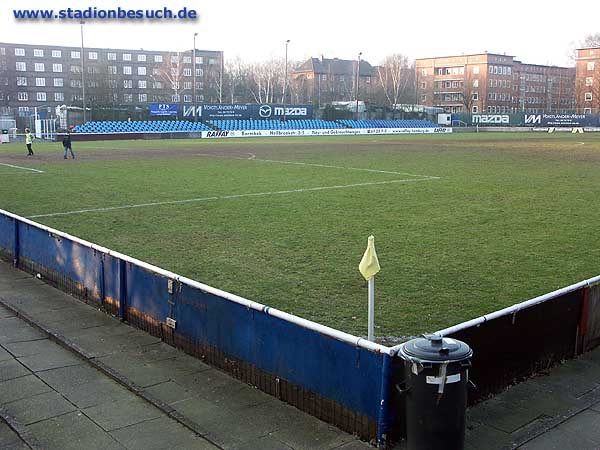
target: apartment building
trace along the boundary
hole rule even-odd
[[[446,112],[455,113],[464,112],[502,114],[521,112],[531,113],[572,111],[575,105],[574,84],[575,72],[573,68],[527,64],[515,60],[513,56],[483,52],[479,54],[417,59],[415,63],[416,77],[416,96],[417,102],[426,106],[442,107]]]
[[[87,48],[56,46],[0,43],[0,114],[26,117],[35,109],[41,114],[52,114],[57,105],[82,106],[84,90],[87,108],[124,108],[129,109],[154,103],[218,102],[223,63],[223,52],[217,51],[196,50],[196,65],[192,60],[193,50],[177,52],[119,49]],[[196,71],[195,86],[193,72],[194,66]]]
[[[577,107],[577,113],[594,114],[600,114],[600,48],[576,49],[576,81],[575,88]]]
[[[335,101],[350,101],[355,99],[357,72],[359,81],[359,95],[362,100],[368,99],[374,89],[375,81],[375,69],[370,63],[364,60],[360,60],[360,70],[358,70],[358,60],[346,60],[335,58],[329,59],[322,56],[318,58],[310,58],[297,69],[292,72],[291,76],[294,89],[300,94],[299,101],[315,101],[318,105]]]

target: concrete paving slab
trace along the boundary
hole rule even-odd
[[[53,388],[61,392],[69,388],[92,382],[96,382],[105,379],[105,376],[100,372],[94,368],[86,365],[78,365],[74,366],[71,366],[49,370],[37,373],[37,376],[43,380]]]
[[[102,404],[82,410],[86,415],[106,431],[114,431],[121,428],[128,427],[135,424],[163,416],[162,412],[145,401],[135,396],[129,396],[122,400]]]
[[[44,450],[126,450],[128,449],[119,443],[86,416],[80,412],[74,412],[57,417],[32,424],[27,427],[36,437],[43,446]]]
[[[585,410],[556,427],[560,430],[565,430],[569,432],[585,438],[596,443],[598,448],[600,448],[600,413],[592,410]]]
[[[465,432],[465,450],[500,450],[507,444],[511,443],[511,434],[507,433],[484,424],[482,424],[471,422],[468,418],[468,423]]]
[[[14,317],[15,315],[13,312],[5,308],[0,306],[0,319],[11,317]]]
[[[18,361],[34,372],[42,371],[64,367],[84,364],[84,361],[80,358],[67,350],[57,346],[54,348],[44,353],[18,358]]]
[[[126,353],[132,357],[143,363],[155,361],[159,361],[165,359],[171,359],[181,354],[182,352],[162,342],[147,345],[133,349],[128,349]]]
[[[153,420],[144,422],[114,431],[109,433],[118,441],[129,450],[162,450],[167,449],[190,450],[216,450],[218,447],[199,437],[193,435],[186,430],[179,424],[174,421],[167,418],[160,418]]]
[[[22,425],[28,425],[40,421],[59,416],[76,410],[75,406],[66,400],[58,392],[49,392],[19,400],[5,405],[5,409]]]
[[[28,325],[24,324],[21,320],[16,317],[8,317],[10,318],[0,319],[0,344],[34,340],[47,338],[42,333],[33,328]]]
[[[104,403],[111,403],[123,399],[129,391],[122,387],[112,380],[105,379],[100,380],[74,386],[66,386],[61,393],[71,402],[81,409],[87,408]]]
[[[5,349],[9,350],[12,355],[16,358],[35,355],[53,350],[57,347],[56,343],[52,342],[48,339],[38,339],[40,340],[18,342],[12,343],[7,343],[2,345]]]
[[[295,450],[325,450],[337,448],[345,444],[356,440],[356,437],[343,433],[339,433],[338,429],[315,418],[308,420],[298,421],[284,425],[282,428],[269,434],[273,437],[289,446]],[[368,443],[360,442],[362,450],[372,448]]]
[[[239,445],[231,448],[231,450],[258,450],[256,449],[265,450],[298,450],[289,446],[270,435],[267,435],[256,439],[250,440]]]
[[[116,370],[138,386],[142,387],[146,387],[166,382],[170,380],[174,372],[166,368],[160,369],[151,369],[148,365],[139,363],[134,360],[128,361],[124,355],[116,354],[97,359],[104,364]]]
[[[172,381],[168,381],[160,384],[148,387],[144,390],[153,396],[170,405],[192,398],[194,394],[183,387]]]
[[[4,361],[14,359],[13,355],[6,350],[6,349],[1,346],[0,347],[0,361]]]
[[[44,383],[34,375],[28,375],[23,377],[12,379],[4,382],[0,382],[0,404],[3,404],[26,398],[47,392],[53,391],[50,387]]]
[[[11,360],[0,361],[0,382],[6,381],[12,379],[22,377],[29,374],[29,372],[25,366],[24,366],[16,360],[13,359]]]
[[[30,450],[30,448],[24,444],[22,440],[19,437],[7,424],[0,420],[0,449],[5,450]]]
[[[555,391],[570,395],[577,398],[594,389],[600,385],[600,367],[592,362],[583,360],[569,360],[560,366],[553,369],[551,377],[541,377],[535,380],[539,384]]]
[[[589,408],[597,412],[600,412],[600,402],[599,402],[595,404]]]
[[[583,437],[557,429],[553,429],[517,448],[520,450],[598,450],[598,444]]]

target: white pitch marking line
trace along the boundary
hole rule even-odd
[[[438,179],[441,177],[413,174],[404,172],[388,171],[375,169],[359,168],[340,166],[322,164],[287,161],[256,158],[252,153],[250,158],[232,157],[221,155],[203,154],[198,152],[197,156],[220,158],[235,160],[249,160],[259,162],[294,165],[309,166],[325,168],[342,169],[347,170],[371,172],[372,173],[378,173],[409,176],[430,179]]]
[[[23,167],[9,164],[4,163],[0,163],[0,165],[13,168],[24,170],[31,171],[35,173],[45,173],[45,172],[41,170]]]
[[[158,202],[152,202],[139,204],[79,210],[55,213],[27,216],[31,219],[33,218],[54,217],[78,214],[111,211],[125,209],[155,206],[172,205],[187,203],[201,202],[243,198],[250,197],[256,197],[274,195],[279,195],[308,192],[350,188],[356,187],[380,185],[399,183],[403,183],[436,180],[440,177],[426,177],[428,178],[391,180],[376,182],[368,182],[343,185],[326,186],[288,190],[231,195],[211,197],[196,198],[181,200]]]

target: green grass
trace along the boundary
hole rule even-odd
[[[251,153],[262,159],[373,169],[441,177],[415,182],[365,185],[349,188],[211,200],[40,218],[35,220],[192,278],[306,318],[359,335],[367,334],[367,286],[357,270],[369,234],[374,234],[382,270],[377,277],[376,334],[380,336],[403,336],[439,329],[524,300],[600,273],[600,237],[597,232],[600,221],[600,135],[495,134],[437,136],[286,138],[231,140],[132,141],[73,143],[78,159],[63,161],[60,144],[34,144],[35,158],[27,159],[23,143],[0,146],[0,162],[43,170],[45,174],[34,174],[0,165],[0,207],[24,216],[125,205],[389,181],[410,176],[247,160]],[[219,157],[196,156],[201,153],[213,153]]]

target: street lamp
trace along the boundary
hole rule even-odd
[[[282,101],[283,105],[283,119],[284,123],[287,119],[286,114],[286,94],[288,78],[288,46],[290,42],[289,38],[288,40],[285,41],[285,74],[283,90],[283,97]]]
[[[196,37],[199,33],[194,33],[193,40],[193,99],[192,104],[195,106],[196,100]],[[193,113],[195,123],[197,121],[197,117],[196,112]],[[197,110],[194,106],[194,110],[195,112]]]
[[[359,86],[360,68],[360,64],[361,60],[362,52],[359,52],[358,57],[358,61],[356,73],[356,84],[355,88],[356,110],[356,120],[360,119],[359,118],[359,97],[358,99],[359,91]]]
[[[84,52],[84,41],[83,26],[85,22],[81,20],[80,24],[81,42],[81,68],[82,90],[83,112],[83,122],[86,123],[86,105],[85,84],[85,66],[84,61],[85,57]]]

